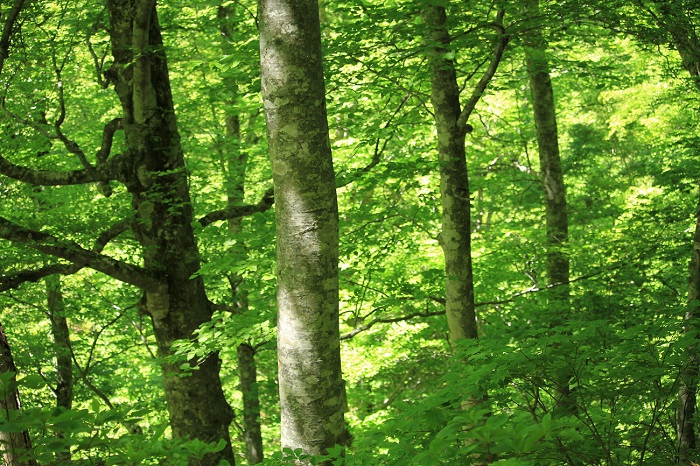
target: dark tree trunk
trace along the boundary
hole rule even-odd
[[[3,387],[0,382],[0,412],[3,418],[7,417],[11,420],[21,408],[19,393],[15,386],[16,380],[15,376],[17,370],[13,360],[9,343],[5,334],[1,322],[0,324],[0,374],[12,373],[13,374],[9,380],[9,385]],[[16,432],[5,432],[0,430],[0,449],[5,466],[38,466],[35,460],[21,461],[19,456],[24,452],[29,451],[32,447],[28,431]]]
[[[301,450],[310,455],[324,454],[332,446],[343,443],[345,434],[344,411],[345,404],[340,361],[338,283],[338,210],[326,112],[318,4],[315,0],[259,0],[258,11],[260,22],[261,80],[275,193],[277,238],[278,322],[277,330],[282,447]]]
[[[201,276],[190,278],[200,267],[198,252],[192,227],[193,214],[182,150],[176,122],[165,55],[153,0],[108,0],[110,31],[114,61],[109,74],[121,102],[123,113],[122,125],[128,148],[120,167],[122,177],[131,195],[135,216],[133,227],[134,235],[142,246],[144,268],[160,278],[161,286],[146,292],[147,307],[152,319],[162,363],[166,397],[173,435],[177,437],[196,438],[209,442],[224,439],[228,444],[221,452],[209,455],[203,463],[216,464],[223,458],[233,465],[234,461],[228,428],[232,418],[232,411],[224,396],[219,375],[220,358],[214,353],[199,361],[190,361],[197,370],[183,372],[178,363],[167,362],[174,340],[190,338],[197,327],[211,318],[211,311]]]
[[[524,39],[526,60],[537,136],[541,175],[545,195],[546,231],[548,244],[546,269],[548,285],[559,285],[551,290],[554,297],[553,304],[559,304],[558,310],[566,318],[569,299],[569,260],[566,248],[568,237],[568,219],[566,195],[559,149],[557,124],[553,90],[549,72],[549,67],[545,54],[544,42],[540,28],[534,28]],[[538,11],[535,5],[534,12]]]
[[[248,343],[242,343],[237,349],[238,370],[240,383],[239,387],[243,402],[243,424],[246,460],[249,465],[261,463],[264,459],[260,418],[260,409],[257,382],[255,351]],[[227,179],[227,203],[230,208],[243,205],[246,189],[247,151],[242,147],[243,141],[241,136],[240,117],[232,108],[236,103],[236,84],[227,76],[223,80],[229,94],[226,104],[225,131],[226,138],[222,155],[226,159]],[[222,50],[224,54],[231,55],[236,53],[232,46],[235,20],[231,6],[220,6],[218,12],[222,37]],[[247,248],[241,237],[243,229],[241,216],[228,220],[228,233],[235,241],[229,252],[239,263],[247,260]],[[245,313],[248,309],[248,297],[245,284],[245,278],[239,274],[230,274],[229,279],[234,305],[236,312]]]
[[[261,463],[264,459],[262,445],[262,438],[260,420],[260,412],[259,395],[257,383],[257,371],[255,359],[255,351],[253,347],[245,343],[238,346],[237,351],[238,367],[240,382],[240,389],[243,399],[244,433],[244,438],[246,449],[246,459],[249,465]]]
[[[697,338],[700,338],[700,331],[698,306],[700,306],[700,202],[696,214],[696,223],[689,266],[687,303],[688,307],[685,317],[685,331],[695,336],[697,342],[686,349],[686,360],[679,377],[680,383],[676,413],[676,427],[679,464],[694,464],[698,457],[697,444],[697,398],[699,366]],[[654,2],[655,14],[653,18],[662,32],[668,35],[680,56],[683,66],[688,71],[696,89],[700,92],[700,39],[698,35],[698,25],[693,23],[692,19],[680,0],[669,0],[665,2]]]
[[[52,275],[46,278],[46,288],[47,304],[51,325],[56,362],[56,384],[55,391],[57,408],[68,410],[72,409],[73,395],[73,371],[71,351],[70,334],[65,312],[65,306],[62,293],[60,276]],[[71,457],[70,450],[56,454],[56,458],[59,462],[64,461],[70,461]],[[57,431],[56,436],[60,438],[65,437],[63,432]]]

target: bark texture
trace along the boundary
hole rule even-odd
[[[234,464],[228,428],[232,418],[232,411],[224,397],[219,376],[220,357],[214,353],[200,361],[190,361],[192,366],[197,365],[198,370],[184,373],[177,364],[167,362],[174,340],[191,338],[193,330],[211,317],[211,310],[201,277],[190,278],[200,267],[198,252],[192,227],[193,215],[183,155],[175,117],[165,55],[153,0],[107,0],[114,63],[107,75],[114,85],[123,109],[122,125],[128,147],[127,156],[120,167],[121,175],[131,196],[135,215],[132,230],[142,247],[144,268],[159,279],[160,287],[146,291],[147,309],[152,318],[160,356],[164,358],[162,365],[170,422],[174,437],[198,438],[208,442],[224,439],[228,445],[220,452],[208,455],[202,463],[216,465],[222,459]]]
[[[340,364],[338,298],[338,213],[333,166],[328,132],[320,36],[319,12],[316,0],[259,0],[260,40],[263,97],[275,193],[277,238],[278,320],[277,330],[282,444],[284,448],[301,449],[307,454],[324,454],[330,446],[344,442],[344,396]]]
[[[465,148],[466,129],[457,123],[461,113],[460,95],[454,62],[446,57],[450,46],[450,38],[446,26],[446,13],[444,7],[427,7],[424,16],[428,29],[428,41],[430,47],[431,85],[431,102],[433,107],[437,132],[442,212],[442,228],[440,239],[445,258],[446,290],[446,312],[451,342],[466,338],[476,338],[478,334],[476,322],[471,251],[471,217],[470,195]]]
[[[20,460],[20,455],[32,448],[28,431],[18,432],[6,432],[0,431],[0,450],[2,457],[4,466],[36,466],[37,464],[35,460],[23,461]],[[14,385],[16,380],[14,374],[10,379],[10,383],[7,387],[0,384],[0,411],[3,417],[7,416],[7,418],[12,419],[17,411],[21,408],[19,393]],[[0,373],[4,374],[9,372],[15,374],[17,370],[14,363],[9,343],[5,334],[1,322],[0,324]]]
[[[466,338],[476,338],[478,334],[476,320],[471,249],[471,216],[470,193],[465,148],[465,138],[471,127],[467,122],[470,115],[494,75],[508,41],[502,30],[503,11],[499,11],[496,23],[497,28],[501,34],[497,41],[490,63],[462,109],[460,102],[460,89],[458,85],[454,61],[449,56],[451,39],[446,25],[447,17],[445,8],[441,6],[429,6],[424,10],[423,17],[426,29],[426,38],[431,77],[431,99],[437,131],[442,213],[442,228],[440,239],[445,258],[446,290],[446,311],[451,343]]]

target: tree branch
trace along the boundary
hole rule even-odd
[[[475,303],[475,307],[480,307],[492,305],[498,305],[512,302],[517,298],[529,294],[547,290],[579,281],[591,278],[609,271],[621,268],[624,264],[620,264],[615,266],[577,277],[564,282],[552,284],[541,288],[535,287],[516,293],[509,298],[501,300],[488,301]],[[367,324],[357,328],[352,331],[340,336],[341,340],[349,339],[364,331],[368,330],[377,324],[382,323],[393,323],[406,321],[416,317],[430,317],[445,314],[444,310],[430,312],[417,312],[398,317],[374,319]],[[434,296],[429,296],[428,299],[445,306],[446,299]]]
[[[375,325],[381,323],[393,323],[405,321],[417,317],[430,317],[445,314],[444,310],[431,312],[418,312],[393,318],[380,318],[373,320],[369,323],[340,336],[340,340],[344,340],[349,339],[362,332],[368,330]]]
[[[0,238],[24,244],[31,248],[50,255],[68,260],[78,267],[88,267],[106,274],[116,279],[136,286],[146,291],[156,291],[162,289],[163,284],[143,268],[106,256],[97,252],[84,249],[75,242],[59,239],[49,234],[25,228],[0,216]]]
[[[0,277],[0,292],[16,288],[26,282],[35,282],[41,279],[54,274],[65,275],[70,275],[76,273],[84,267],[82,265],[70,264],[53,264],[38,269],[30,270],[23,270],[14,274],[4,277]],[[92,249],[93,252],[100,253],[109,242],[130,228],[131,222],[127,219],[116,223],[99,235]]]
[[[199,219],[200,226],[205,227],[217,221],[228,220],[235,218],[252,215],[253,213],[264,212],[270,209],[274,203],[274,192],[273,188],[269,188],[264,194],[261,200],[257,204],[251,205],[235,206],[211,212]]]
[[[9,12],[4,24],[2,34],[0,37],[0,73],[1,75],[5,60],[9,55],[10,40],[16,22],[20,12],[24,5],[25,0],[16,0]]]
[[[499,30],[500,34],[498,41],[492,56],[491,62],[474,89],[471,96],[465,104],[461,112],[456,125],[465,132],[469,132],[468,120],[476,105],[482,96],[495,73],[499,65],[510,38],[505,32],[503,25],[503,18],[505,13],[505,9],[499,9],[494,26]]]

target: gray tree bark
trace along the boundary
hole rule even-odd
[[[423,17],[426,27],[426,37],[431,76],[431,98],[437,132],[442,212],[442,228],[440,239],[445,259],[446,314],[452,343],[465,338],[477,338],[478,333],[476,320],[471,250],[471,216],[470,195],[465,148],[465,137],[472,127],[466,122],[496,70],[508,41],[507,37],[502,36],[498,39],[489,67],[476,85],[470,98],[462,109],[454,61],[448,57],[451,39],[446,24],[447,16],[443,6],[429,6],[424,10]],[[498,21],[502,20],[503,12],[499,12]]]
[[[260,38],[262,89],[275,193],[277,238],[278,318],[277,328],[282,448],[302,449],[305,454],[318,455],[344,440],[344,395],[340,364],[338,282],[338,211],[326,113],[318,5],[316,0],[259,0]]]

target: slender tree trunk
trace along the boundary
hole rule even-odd
[[[68,410],[72,408],[73,394],[73,371],[71,353],[70,335],[65,312],[65,306],[61,286],[61,281],[59,276],[53,275],[46,278],[46,285],[47,305],[51,322],[51,328],[53,337],[56,356],[56,406]]]
[[[700,331],[698,306],[700,306],[700,201],[696,213],[696,223],[689,266],[687,303],[688,307],[685,317],[685,331],[695,336],[697,342],[686,349],[686,360],[679,376],[680,383],[676,413],[676,426],[679,464],[694,464],[698,457],[697,444],[697,396],[699,371],[698,346],[697,341],[700,336]],[[653,6],[657,9],[654,17],[660,29],[669,35],[682,61],[683,66],[688,72],[696,88],[700,92],[700,39],[697,33],[697,25],[693,24],[680,0],[670,0],[666,2],[658,2]]]
[[[243,402],[243,423],[246,461],[249,465],[261,463],[264,459],[260,418],[260,407],[257,383],[257,372],[254,347],[244,342],[237,349],[238,368],[241,394]],[[224,83],[230,94],[227,104],[225,123],[226,144],[223,154],[227,162],[227,202],[230,208],[244,203],[247,163],[247,151],[241,147],[242,143],[239,115],[232,109],[236,102],[235,82],[225,76]],[[234,27],[232,6],[220,6],[218,12],[222,37],[222,50],[224,54],[231,55],[236,53],[232,46]],[[228,234],[235,241],[228,253],[241,263],[247,259],[247,248],[241,237],[242,229],[242,217],[228,220]],[[235,310],[244,314],[248,309],[248,298],[244,277],[239,274],[230,274],[229,278]]]
[[[211,310],[201,277],[190,278],[200,267],[199,256],[192,226],[193,214],[182,150],[176,122],[164,50],[153,0],[107,0],[114,63],[108,73],[108,78],[114,83],[123,111],[122,126],[125,134],[127,150],[120,168],[131,198],[135,217],[132,230],[143,249],[144,268],[160,279],[162,284],[159,289],[146,291],[146,300],[161,358],[166,397],[173,435],[177,437],[196,438],[209,442],[223,439],[228,443],[222,451],[208,455],[201,464],[218,464],[221,459],[235,464],[228,430],[232,417],[232,411],[224,396],[219,375],[220,359],[215,352],[200,361],[190,361],[193,371],[183,371],[179,363],[167,362],[174,340],[190,338],[194,330],[211,318]]]
[[[548,244],[546,270],[548,285],[564,284],[552,289],[553,302],[558,304],[556,311],[566,318],[569,299],[569,258],[565,248],[568,240],[568,219],[566,194],[559,149],[557,124],[553,90],[549,72],[549,67],[545,54],[544,40],[540,29],[536,28],[524,37],[526,62],[528,72],[537,137],[542,182],[545,194],[546,230]],[[534,0],[532,8],[537,13],[537,0]]]
[[[547,286],[557,285],[549,291],[546,319],[551,327],[555,327],[563,324],[570,314],[569,285],[570,262],[566,248],[568,240],[568,216],[565,187],[559,149],[557,123],[554,96],[545,49],[545,42],[540,27],[533,27],[523,37],[523,41],[537,137],[541,177],[545,198],[547,248],[546,253],[546,264]],[[574,406],[569,385],[571,374],[567,369],[556,376],[557,406],[567,412],[573,412]],[[523,9],[527,17],[538,18],[540,13],[538,0],[528,0]]]
[[[679,458],[680,464],[690,464],[690,460],[697,456],[696,422],[697,408],[698,370],[698,362],[697,343],[686,348],[686,360],[680,374],[680,384],[678,398],[678,406],[676,410],[676,427]],[[696,223],[691,258],[689,264],[688,294],[687,298],[688,310],[685,317],[686,321],[685,330],[696,335],[696,342],[698,337],[698,306],[700,306],[700,202],[696,214]]]
[[[470,195],[465,148],[466,128],[457,124],[461,114],[460,95],[454,62],[447,57],[450,45],[450,39],[446,24],[446,12],[444,7],[431,6],[425,9],[424,17],[428,30],[428,43],[433,45],[429,51],[431,75],[431,99],[437,131],[442,213],[442,228],[440,239],[445,258],[446,290],[446,314],[452,343],[465,338],[478,338],[475,309],[471,249],[471,216]]]
[[[471,95],[462,108],[460,101],[460,90],[458,86],[454,61],[450,57],[451,41],[447,25],[446,7],[433,5],[425,8],[423,15],[431,77],[431,99],[437,131],[442,213],[442,228],[440,239],[445,258],[446,290],[446,314],[452,343],[465,338],[477,338],[478,334],[476,320],[471,249],[471,214],[470,193],[465,148],[465,137],[473,129],[467,122],[470,116],[496,71],[508,42],[502,26],[504,11],[499,9],[494,26],[500,33],[488,67],[474,87]]]
[[[261,463],[264,460],[260,419],[260,410],[259,395],[257,383],[257,371],[255,359],[255,349],[250,345],[245,343],[238,346],[237,351],[239,377],[240,381],[240,388],[243,399],[244,438],[246,449],[246,459],[249,465]]]
[[[301,450],[310,455],[324,454],[332,446],[343,443],[345,434],[344,411],[344,395],[340,361],[338,285],[338,211],[326,113],[318,5],[316,0],[259,0],[261,68],[262,88],[275,193],[277,240],[278,322],[277,328],[282,447]]]
[[[13,360],[9,344],[1,323],[0,324],[0,374],[12,373],[8,385],[4,386],[0,383],[0,411],[2,418],[12,420],[21,407],[18,390],[15,387],[17,370]],[[31,450],[32,447],[28,431],[16,432],[5,432],[0,429],[0,450],[2,457],[4,466],[36,466],[37,464],[35,460],[23,461],[20,460],[20,455],[24,452]]]
[[[70,334],[65,313],[65,306],[62,293],[60,276],[52,275],[45,280],[46,286],[47,306],[50,319],[56,360],[56,385],[55,390],[57,407],[67,410],[72,409],[73,395],[73,372],[71,352]],[[66,451],[57,453],[56,458],[59,462],[71,460],[70,448]],[[56,436],[64,439],[64,432],[57,431]]]

